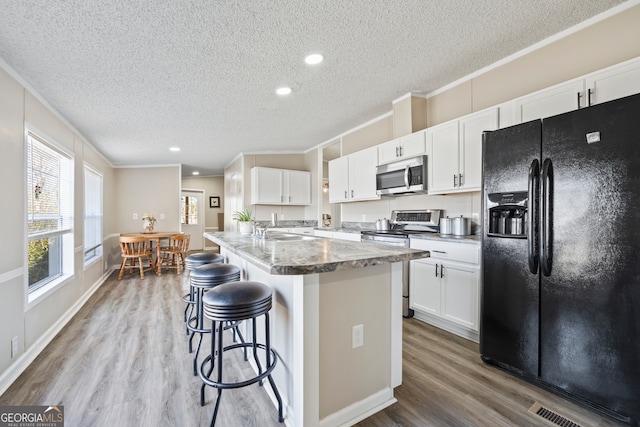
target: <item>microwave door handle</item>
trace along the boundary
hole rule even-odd
[[[407,191],[410,187],[410,182],[411,170],[409,165],[408,164],[405,168],[404,176],[404,180],[406,187]]]

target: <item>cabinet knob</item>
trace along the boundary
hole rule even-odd
[[[438,277],[438,264],[435,264],[435,277]]]
[[[462,174],[457,175],[459,176],[458,180],[459,186],[462,186],[463,184]]]
[[[444,267],[441,263],[440,268],[440,277],[443,278],[444,278]]]
[[[453,176],[453,185],[454,187],[458,186],[457,181],[457,176],[455,173]]]
[[[345,190],[344,194],[344,198],[347,199],[348,198],[348,194],[346,190]]]

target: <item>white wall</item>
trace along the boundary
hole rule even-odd
[[[19,76],[8,68],[0,70],[0,151],[0,177],[3,183],[0,190],[5,209],[0,210],[0,229],[4,244],[0,246],[0,391],[4,390],[21,370],[29,363],[75,312],[104,279],[107,262],[96,262],[85,268],[83,261],[83,219],[84,161],[103,174],[105,217],[103,226],[105,237],[114,231],[112,216],[115,197],[113,171],[108,162],[95,152],[85,139],[69,124],[29,90]],[[27,301],[27,278],[28,268],[26,261],[25,143],[24,132],[26,122],[55,141],[73,154],[74,164],[74,275],[69,281],[30,305]],[[18,352],[12,359],[10,343],[13,336],[18,338]],[[106,246],[105,251],[109,253],[110,249]]]

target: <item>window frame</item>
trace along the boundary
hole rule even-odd
[[[92,166],[88,163],[84,162],[83,172],[84,184],[83,224],[84,228],[83,239],[83,263],[85,269],[94,263],[99,261],[103,257],[104,241],[103,234],[104,218],[104,202],[103,198],[104,194],[104,175],[96,168]],[[91,174],[99,178],[100,193],[99,198],[99,214],[97,214],[99,221],[99,233],[100,239],[99,244],[87,249],[87,231],[86,227],[88,223],[87,206],[87,174]],[[93,251],[92,255],[88,257],[88,251]]]
[[[75,249],[74,245],[75,159],[73,153],[54,139],[31,124],[25,121],[24,136],[24,188],[25,192],[24,209],[24,249],[24,278],[25,300],[28,308],[59,287],[71,281],[74,276],[74,267]],[[62,183],[57,184],[60,191],[68,195],[68,227],[58,230],[32,234],[29,233],[29,195],[31,190],[29,183],[30,163],[29,152],[30,138],[64,159],[64,173],[59,173],[59,178],[65,180],[64,190]],[[29,286],[29,242],[52,236],[60,238],[60,274]]]

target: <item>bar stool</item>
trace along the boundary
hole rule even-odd
[[[224,263],[224,256],[211,252],[200,252],[189,255],[185,258],[185,269],[189,273],[193,270],[201,266],[208,264],[213,264]],[[186,304],[184,314],[185,327],[188,320],[193,312],[193,307],[195,303],[193,288],[190,285],[190,291],[183,296],[183,301]],[[189,329],[186,327],[186,334],[189,335]],[[192,352],[191,347],[189,352]]]
[[[205,394],[205,386],[213,387],[217,389],[213,413],[210,425],[214,426],[218,412],[222,390],[244,387],[257,382],[263,383],[263,378],[267,378],[278,402],[278,412],[279,422],[284,422],[282,401],[271,374],[276,365],[278,357],[277,352],[270,345],[269,311],[272,306],[272,289],[263,283],[254,281],[236,281],[217,286],[206,293],[203,298],[203,306],[204,316],[212,321],[211,354],[207,356],[201,364],[199,373],[203,383],[201,387],[201,406],[204,406]],[[224,352],[238,348],[252,348],[254,360],[258,368],[258,375],[247,380],[235,382],[223,382],[223,366]],[[228,346],[223,346],[223,338],[224,322],[235,322],[252,319],[252,338],[251,342],[236,343]],[[264,315],[265,343],[258,343],[256,334],[258,317]],[[264,351],[267,365],[263,368],[258,357],[258,350]],[[217,377],[214,381],[210,377],[214,369],[214,365],[217,369]]]
[[[190,271],[190,285],[194,292],[194,298],[195,316],[191,316],[188,320],[187,327],[191,334],[189,341],[189,352],[193,352],[192,345],[192,341],[195,334],[199,334],[199,341],[194,355],[193,368],[193,376],[197,375],[197,361],[203,338],[203,334],[207,333],[211,333],[211,329],[204,328],[203,305],[202,301],[203,295],[215,287],[221,284],[240,280],[241,269],[238,266],[227,264],[207,264]],[[233,332],[239,332],[236,327]]]

